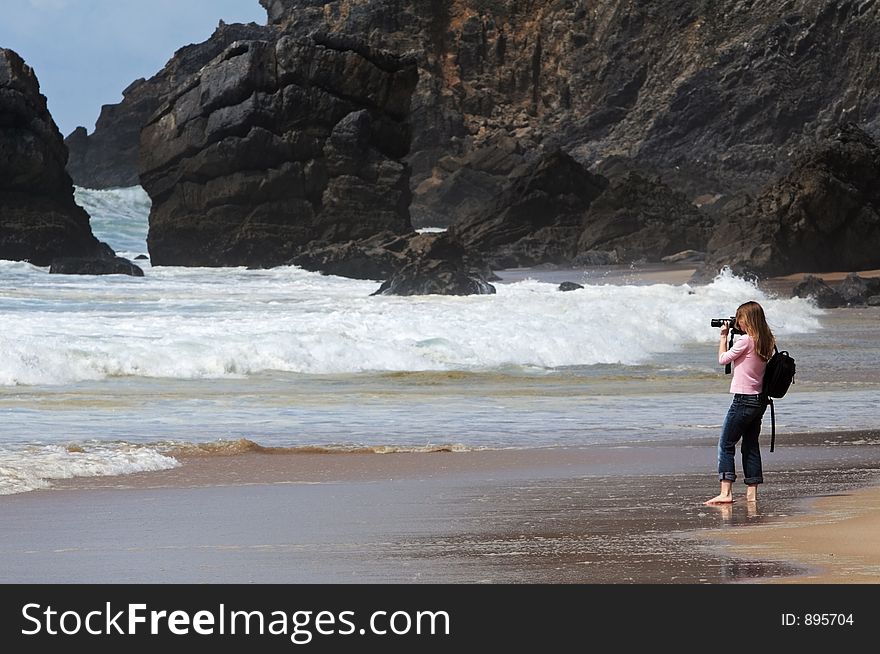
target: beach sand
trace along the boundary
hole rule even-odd
[[[796,563],[806,568],[805,573],[792,577],[776,577],[771,580],[778,583],[866,583],[873,584],[880,583],[880,485],[814,499],[810,503],[808,512],[754,529],[735,529],[711,534],[729,544],[730,551],[739,556]]]
[[[701,504],[716,491],[714,442],[669,442],[616,446],[421,453],[305,453],[250,451],[229,455],[181,456],[181,467],[161,472],[64,480],[51,489],[0,497],[0,579],[6,582],[180,583],[368,583],[713,583],[792,579],[820,561],[784,541],[792,519],[822,552],[823,524],[877,525],[877,513],[856,514],[852,506],[833,503],[864,495],[859,489],[876,481],[880,463],[876,431],[787,436],[774,453],[765,454],[766,483],[757,508],[742,501],[724,509]],[[862,554],[859,581],[869,581],[878,555],[866,546]],[[856,577],[829,568],[822,581],[853,581]],[[809,507],[804,500],[820,495],[839,496]],[[877,497],[866,492],[863,507]]]

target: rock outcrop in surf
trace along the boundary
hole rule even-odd
[[[75,257],[106,261],[116,259],[113,251],[93,235],[88,214],[75,203],[72,182],[65,169],[68,154],[60,133],[48,110],[45,97],[41,94],[37,76],[18,54],[8,49],[0,49],[0,259],[27,261],[38,266],[47,266],[62,257]]]
[[[410,97],[418,74],[411,60],[374,49],[346,36],[316,34],[306,38],[284,36],[274,41],[238,41],[173,92],[141,132],[140,180],[152,200],[148,244],[153,265],[270,266],[286,263],[303,245],[316,241],[336,242],[366,238],[384,231],[411,232],[409,169],[403,160],[411,145],[408,118]]]

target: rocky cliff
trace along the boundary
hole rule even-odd
[[[880,147],[863,131],[853,125],[846,125],[830,137],[801,155],[788,175],[769,185],[755,198],[734,211],[719,224],[709,243],[711,254],[702,277],[710,277],[724,264],[738,273],[751,273],[762,277],[799,271],[810,272],[871,269],[880,267],[880,179]]]
[[[874,135],[880,133],[880,101],[875,91],[880,67],[880,4],[870,0],[722,0],[697,2],[681,0],[532,0],[526,3],[488,0],[342,0],[327,2],[296,0],[261,0],[272,23],[290,30],[328,29],[365,35],[382,48],[412,49],[419,57],[420,81],[413,102],[414,223],[436,222],[444,208],[431,200],[447,195],[437,189],[455,172],[437,163],[447,154],[464,155],[500,132],[521,139],[525,148],[560,145],[589,168],[620,157],[705,203],[739,190],[753,191],[791,169],[791,158],[811,143],[818,129],[852,120]]]
[[[67,169],[76,185],[88,188],[128,187],[139,184],[138,161],[141,129],[176,86],[185,80],[221,53],[232,43],[238,40],[263,38],[274,32],[273,28],[251,24],[226,24],[221,21],[212,36],[203,43],[188,45],[179,49],[162,70],[148,80],[140,79],[133,82],[122,92],[123,99],[120,103],[103,106],[93,131],[90,135],[84,127],[79,127],[65,139],[70,154]]]
[[[844,121],[856,122],[873,135],[880,135],[880,103],[873,88],[880,69],[880,4],[872,0],[717,0],[712,2],[683,0],[537,0],[513,2],[498,0],[261,0],[273,27],[302,35],[317,29],[360,35],[375,46],[396,52],[411,51],[418,59],[420,76],[413,100],[413,147],[409,157],[413,170],[415,224],[442,217],[442,207],[421,198],[418,186],[427,179],[444,180],[450,171],[435,166],[445,155],[464,155],[500,132],[522,139],[525,148],[560,145],[589,168],[620,156],[645,172],[662,174],[663,180],[694,198],[757,189],[769,180],[788,172],[792,155],[809,143],[818,129]],[[106,108],[106,119],[99,122],[93,139],[114,141],[103,132],[136,130],[144,116],[132,110],[146,95],[161,95],[168,81],[194,71],[181,64],[186,59],[206,61],[195,54],[227,46],[232,31],[243,27],[226,26],[205,45],[181,50],[143,93],[131,88],[119,109]]]
[[[35,265],[48,266],[58,257],[112,256],[112,252],[92,235],[88,213],[75,204],[71,179],[65,171],[67,152],[60,133],[47,108],[46,99],[41,93],[36,75],[14,51],[0,48],[0,259],[29,261]]]
[[[410,165],[411,219],[415,226],[445,226],[486,216],[525,170],[560,149],[590,171],[618,181],[634,171],[641,180],[662,180],[663,200],[653,207],[648,193],[633,212],[607,203],[604,216],[574,250],[592,247],[638,256],[652,242],[644,228],[662,233],[662,212],[676,192],[718,218],[742,206],[741,193],[756,193],[767,184],[792,172],[793,164],[823,134],[851,121],[870,135],[880,136],[880,100],[875,90],[880,67],[880,3],[870,0],[716,0],[712,1],[658,0],[260,0],[268,14],[267,32],[301,39],[312,33],[358,35],[372,48],[407,54],[419,68],[409,116],[413,139],[405,161]],[[165,89],[175,86],[162,80],[180,67],[180,52],[154,81]],[[631,245],[616,218],[637,215]],[[624,192],[605,197],[626,202]],[[136,104],[131,90],[123,104]],[[217,47],[229,44],[220,36]]]
[[[492,204],[455,223],[450,230],[469,248],[483,254],[496,269],[547,263],[564,263],[573,259],[577,252],[577,244],[583,229],[584,217],[592,202],[603,193],[608,183],[605,178],[591,173],[561,150],[549,154],[522,170],[496,198]]]
[[[613,180],[592,172],[560,149],[514,170],[491,204],[460,217],[449,229],[471,250],[485,256],[495,269],[545,264],[580,265],[641,261],[658,262],[664,257],[686,250],[704,251],[709,238],[712,222],[680,193],[675,192],[657,179],[648,179],[632,171]]]
[[[141,132],[140,180],[152,199],[148,244],[154,265],[276,265],[287,262],[303,245],[317,241],[337,242],[366,238],[386,230],[400,234],[411,230],[408,208],[410,203],[409,168],[399,160],[409,152],[410,132],[406,120],[417,73],[414,63],[340,35],[316,35],[309,37],[283,36],[279,39],[236,42],[170,95]]]

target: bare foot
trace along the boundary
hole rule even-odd
[[[723,495],[719,494],[719,495],[703,503],[706,505],[731,504],[735,501],[732,496],[728,495]]]
[[[757,489],[756,485],[748,485],[747,488],[746,498],[747,502],[757,502]]]

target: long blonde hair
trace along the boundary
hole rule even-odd
[[[752,338],[756,352],[762,360],[768,361],[774,353],[775,339],[766,321],[763,309],[759,303],[752,301],[741,304],[738,308],[735,316],[738,327]]]

